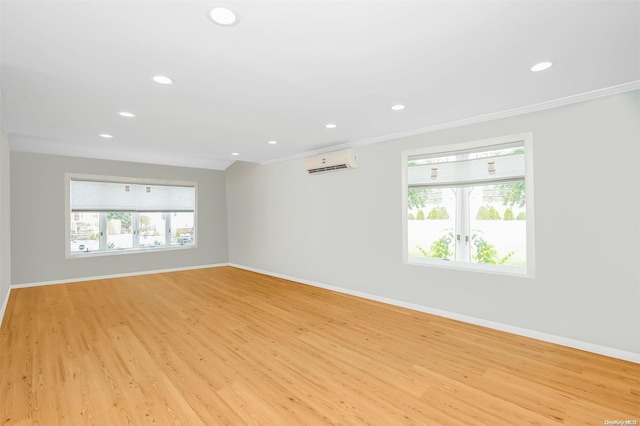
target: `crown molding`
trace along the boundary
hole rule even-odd
[[[446,129],[454,128],[522,115],[551,109],[582,102],[632,91],[640,89],[640,79],[626,83],[582,93],[526,106],[449,122],[397,133],[335,145],[325,148],[293,155],[260,163],[261,165],[265,165],[303,158],[314,155],[347,148],[351,148],[433,132]]]

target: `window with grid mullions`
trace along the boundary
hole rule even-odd
[[[404,152],[403,159],[405,163],[404,254],[405,262],[419,264],[485,271],[532,275],[533,269],[532,187],[531,134],[522,134],[449,146]]]
[[[111,254],[164,249],[194,247],[196,242],[196,183],[186,182],[67,174],[67,231],[66,252],[68,257],[103,254]]]

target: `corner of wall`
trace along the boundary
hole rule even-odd
[[[0,307],[0,327],[1,327],[3,322],[10,295],[10,289],[9,287],[9,291],[7,291],[5,296]]]
[[[2,300],[2,304],[0,308],[0,325],[1,325],[10,294],[11,284],[11,267],[10,222],[10,187],[9,183],[10,175],[9,171],[10,165],[9,156],[10,156],[8,140],[2,129],[0,127],[0,300]]]

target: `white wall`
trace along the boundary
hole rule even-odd
[[[640,92],[636,91],[525,115],[414,136],[357,148],[360,169],[307,177],[303,159],[263,166],[238,162],[227,169],[227,197],[230,263],[382,297],[622,351],[640,354],[640,275],[638,265],[640,257],[640,166]],[[530,279],[402,264],[401,151],[408,149],[476,140],[523,132],[533,132],[535,182],[536,278]]]
[[[221,171],[104,160],[15,152],[11,153],[11,260],[12,264],[11,275],[13,285],[80,279],[99,276],[123,274],[226,263],[228,259],[227,238],[225,173]],[[198,182],[198,197],[197,248],[178,250],[163,250],[105,256],[65,259],[65,173],[93,174],[111,176],[193,181]]]
[[[9,151],[8,140],[0,128],[0,318],[2,318],[8,298],[11,282],[10,237],[10,205],[9,201],[10,197],[9,189],[10,189]]]

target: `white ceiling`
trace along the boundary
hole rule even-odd
[[[12,150],[221,169],[237,160],[266,163],[338,146],[363,144],[471,118],[516,109],[615,86],[637,88],[640,77],[640,2],[636,1],[329,1],[64,1],[2,0],[0,4],[1,50],[1,125]],[[212,5],[225,5],[237,13],[240,21],[232,27],[217,26],[207,17]],[[555,63],[548,71],[533,73],[528,68],[545,59]],[[150,78],[161,73],[176,80],[172,86],[157,85]],[[116,113],[130,110],[138,117],[126,119]],[[407,106],[404,111],[392,111],[389,106],[399,103]],[[99,138],[98,133],[111,133],[114,139]],[[336,129],[325,129],[325,123],[337,123]]]

